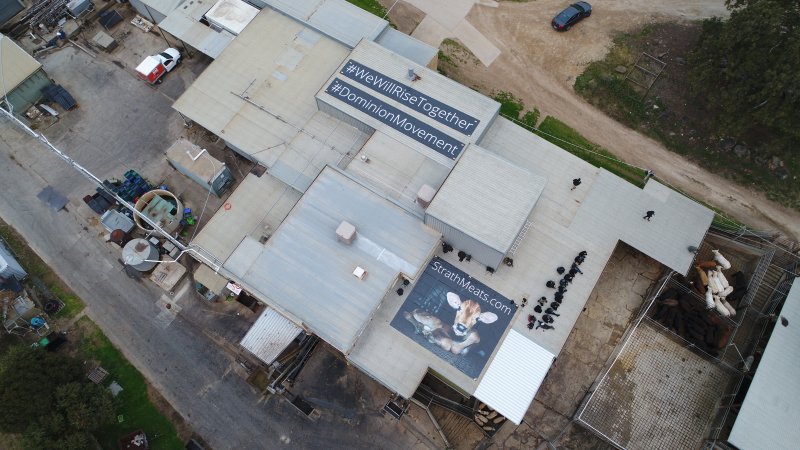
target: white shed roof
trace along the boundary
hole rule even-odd
[[[348,49],[343,45],[272,9],[264,8],[226,49],[198,78],[172,106],[177,111],[225,140],[230,146],[250,159],[269,168],[271,174],[302,192],[326,164],[335,165],[349,153],[354,155],[366,140],[366,135],[355,128],[318,110],[314,94],[347,55]]]
[[[413,279],[420,272],[439,243],[440,235],[427,227],[417,218],[333,168],[327,167],[320,174],[278,229],[263,246],[249,237],[244,240],[225,263],[225,267],[249,286],[270,305],[296,318],[321,338],[343,353],[348,352],[387,292],[401,273]],[[336,229],[343,220],[356,226],[357,237],[351,245],[337,241]],[[367,271],[365,279],[358,279],[353,273],[357,266]]]
[[[240,343],[241,346],[257,357],[266,364],[271,364],[280,354],[303,330],[298,326],[280,314],[272,308],[267,307],[252,326]]]
[[[391,27],[387,27],[384,32],[374,41],[382,46],[422,66],[427,66],[438,53],[438,48],[423,42]]]
[[[4,35],[0,34],[0,55],[3,57],[0,60],[4,88],[9,92],[15,88],[40,68],[41,64],[21,48],[10,38]]]
[[[211,22],[235,35],[241,33],[254,17],[259,13],[260,10],[248,4],[241,0],[219,0],[205,15],[206,19]]]
[[[373,40],[377,38],[388,25],[387,21],[343,0],[261,0],[271,7],[303,23],[352,48],[363,38]]]
[[[502,158],[475,145],[471,145],[465,152],[440,189],[426,211],[426,215],[432,216],[465,233],[501,253],[507,253],[528,218],[544,188],[546,179],[509,162]]]
[[[743,450],[756,449],[790,449],[797,448],[800,437],[800,429],[797,425],[800,407],[800,360],[797,353],[800,348],[800,283],[795,281],[789,292],[774,328],[728,439],[730,443]],[[787,326],[782,325],[782,319],[789,321]]]
[[[235,37],[232,33],[224,30],[219,32],[200,22],[204,15],[212,6],[213,0],[194,0],[185,2],[168,14],[158,25],[164,30],[203,53],[216,59]]]
[[[516,424],[520,424],[546,375],[555,357],[556,356],[514,330],[511,330],[506,337],[488,368],[476,390],[474,396],[491,407]]]

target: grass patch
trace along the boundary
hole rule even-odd
[[[151,449],[180,449],[184,447],[174,425],[156,409],[148,397],[146,381],[140,372],[130,364],[101,331],[89,318],[83,317],[76,323],[83,334],[80,341],[80,350],[86,358],[97,360],[110,374],[106,381],[107,385],[115,380],[125,389],[116,397],[117,405],[116,415],[122,415],[125,421],[102,428],[95,434],[103,449],[117,449],[117,441],[121,436],[138,429],[144,430],[148,437]]]
[[[555,118],[547,116],[539,126],[540,136],[545,139],[595,166],[603,168],[641,188],[644,186],[644,171],[621,162],[617,162],[618,158],[607,150],[589,141],[572,128]]]
[[[465,46],[456,39],[446,38],[442,42],[439,48],[437,63],[437,70],[446,76],[461,66],[475,65],[479,62],[478,58]]]
[[[378,0],[346,0],[350,3],[354,5],[379,17],[384,18],[387,14],[387,10],[384,6],[380,4]]]
[[[8,245],[20,263],[30,276],[40,279],[47,289],[60,299],[66,305],[53,317],[58,318],[67,318],[75,316],[84,308],[84,303],[28,245],[24,238],[9,225],[0,219],[0,236]]]
[[[535,130],[538,119],[540,116],[540,111],[536,108],[529,110],[521,117],[520,116],[525,109],[525,106],[521,99],[516,97],[511,93],[506,91],[502,91],[497,93],[493,94],[492,98],[500,104],[500,109],[499,114],[502,116],[517,122],[531,131]]]
[[[770,199],[790,208],[800,209],[800,185],[796,181],[800,173],[800,162],[795,143],[776,133],[743,132],[738,136],[723,133],[715,119],[718,115],[703,102],[698,102],[689,89],[689,52],[694,47],[699,31],[699,24],[655,24],[635,33],[621,34],[615,37],[613,46],[605,58],[588,65],[583,73],[577,77],[574,86],[576,92],[619,122],[660,142],[668,149],[690,159],[711,172],[722,175],[744,186],[762,191]],[[617,73],[616,68],[623,67],[630,70],[642,52],[663,57],[668,64],[645,98],[643,89],[625,80],[625,74]],[[721,143],[730,141],[747,146],[747,156],[737,155],[731,150],[732,144],[726,146]]]

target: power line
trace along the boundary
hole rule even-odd
[[[637,166],[593,150],[574,143],[531,126],[516,119],[505,116],[504,117],[532,132],[541,134],[552,138],[579,149],[583,151],[597,155],[623,165],[638,169],[648,173],[649,169]]]
[[[3,108],[0,108],[0,112],[7,117],[11,119],[11,121],[45,146],[105,192],[112,196],[121,205],[129,210],[155,230],[161,234],[183,252],[193,252],[210,266],[219,272],[222,268],[221,264],[217,264],[217,259],[213,255],[207,256],[191,246],[186,246],[163,229],[148,216],[139,211],[132,205],[106,186],[100,179],[69,156],[55,146],[42,134],[35,132],[10,112]]]

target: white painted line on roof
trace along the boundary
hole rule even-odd
[[[392,252],[370,240],[362,234],[358,234],[354,242],[355,247],[369,255],[374,256],[377,261],[381,262],[391,268],[410,276],[416,273],[416,267]]]

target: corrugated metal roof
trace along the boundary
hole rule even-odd
[[[218,160],[197,145],[182,137],[181,137],[169,147],[165,153],[167,159],[178,164],[189,171],[202,180],[209,181],[216,175],[224,169],[225,163]]]
[[[375,40],[388,26],[388,22],[344,0],[261,0],[271,7],[295,19],[316,29],[330,37],[352,48],[362,39]]]
[[[150,8],[166,16],[177,8],[185,0],[139,0],[145,5]]]
[[[339,100],[325,91],[336,77],[362,90],[368,94],[406,113],[441,132],[463,143],[478,142],[499,113],[499,103],[422,65],[408,59],[374,42],[364,40],[354,49],[338,70],[333,73],[317,94],[318,99],[370,126],[387,134],[421,152],[431,159],[453,166],[453,161],[392,128],[375,118]],[[414,89],[454,109],[478,119],[480,123],[467,135],[451,128],[418,111],[413,110],[396,99],[359,84],[341,73],[349,59],[368,68],[377,75],[391,78],[403,85]],[[408,77],[409,69],[420,77],[412,82]]]
[[[302,195],[268,174],[258,177],[249,173],[223,205],[198,233],[192,243],[204,249],[220,261],[226,261],[246,236],[251,235],[257,240],[274,232]]]
[[[694,255],[686,250],[690,246],[699,246],[714,217],[713,211],[652,179],[641,189],[603,169],[599,169],[523,128],[504,118],[498,118],[481,142],[482,147],[533,173],[550,179],[534,212],[534,228],[551,229],[570,241],[578,239],[588,241],[584,244],[611,254],[619,239],[676,271],[685,274],[691,266]],[[655,210],[655,218],[650,222],[641,220],[647,210]],[[571,179],[581,177],[583,182],[576,190],[571,191]],[[553,337],[559,333],[546,333]]]
[[[205,15],[206,19],[211,22],[235,35],[240,34],[260,10],[241,0],[219,0]]]
[[[0,25],[4,24],[25,8],[26,7],[17,0],[2,0],[0,3]]]
[[[346,171],[364,181],[375,190],[403,205],[407,210],[416,212],[421,216],[425,211],[416,200],[417,194],[422,185],[427,184],[436,190],[440,187],[450,172],[451,166],[441,164],[427,157],[401,142],[394,139],[381,132],[375,132],[347,166]],[[362,156],[368,158],[368,163],[361,159]]]
[[[1,63],[3,89],[10,92],[40,68],[41,64],[15,43],[12,39],[7,36],[0,34],[0,65]]]
[[[796,449],[800,440],[800,429],[797,425],[800,412],[800,361],[797,354],[800,347],[800,284],[795,280],[788,294],[764,352],[727,441],[743,450],[756,449]],[[781,323],[784,319],[789,323],[785,326]]]
[[[427,209],[425,214],[436,218],[465,233],[501,253],[507,253],[526,221],[545,186],[547,180],[540,176],[534,175],[525,169],[513,164],[502,158],[475,145],[471,145],[465,152],[440,189]]]
[[[194,273],[193,277],[195,281],[201,284],[216,294],[220,294],[226,286],[228,282],[228,280],[214,272],[211,268],[202,263]]]
[[[290,343],[304,330],[300,327],[281,315],[275,309],[267,307],[252,326],[239,344],[266,364],[271,364]]]
[[[523,419],[548,371],[556,356],[514,330],[510,330],[482,379],[475,392],[474,396],[491,407],[511,421],[519,425]]]
[[[236,36],[226,31],[217,32],[199,21],[214,3],[210,0],[194,0],[185,2],[168,14],[166,18],[159,23],[159,27],[203,53],[213,58],[217,58]]]
[[[334,165],[348,153],[355,154],[368,136],[357,129],[318,110],[314,95],[331,72],[342,63],[348,52],[346,47],[269,8],[261,11],[251,23],[181,96],[173,106],[179,112],[222,138],[239,151],[270,169],[276,177],[302,191],[314,179],[325,164]]]
[[[438,48],[432,46],[395,29],[388,26],[384,31],[375,41],[375,42],[388,49],[422,66],[427,66],[438,53]]]
[[[21,280],[28,275],[25,271],[14,257],[3,241],[0,241],[0,276],[8,278],[13,276],[20,280]]]
[[[276,232],[263,246],[249,239],[245,240],[224,265],[245,283],[258,291],[268,304],[297,318],[316,334],[342,352],[348,351],[389,288],[401,272],[414,278],[439,243],[439,235],[422,224],[420,220],[329,166],[320,174]],[[348,221],[356,227],[357,237],[351,246],[337,241],[335,230],[342,221]],[[360,280],[352,274],[357,265],[367,270],[367,278]]]

